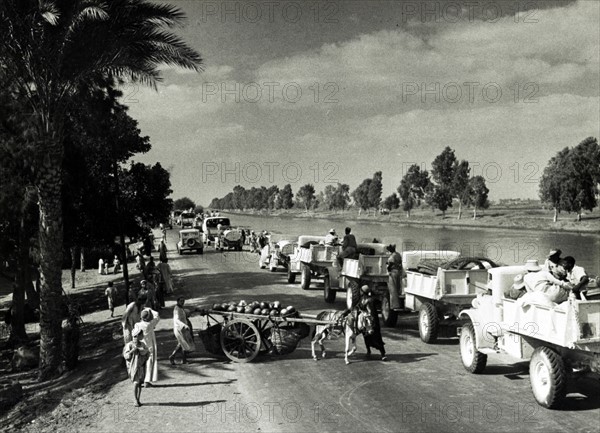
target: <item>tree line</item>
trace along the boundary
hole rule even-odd
[[[210,204],[210,208],[237,210],[268,210],[298,208],[306,211],[316,209],[342,211],[352,206],[358,208],[359,212],[386,209],[391,210],[398,209],[401,205],[409,219],[411,210],[424,204],[442,211],[443,217],[448,208],[452,207],[455,199],[459,204],[458,218],[461,218],[463,206],[473,207],[475,219],[478,209],[486,209],[489,205],[488,195],[489,191],[482,176],[470,176],[469,163],[465,160],[457,161],[454,150],[447,146],[433,161],[431,175],[416,164],[410,166],[394,193],[382,199],[383,181],[382,171],[375,172],[372,177],[364,179],[352,193],[348,184],[340,183],[327,185],[322,192],[317,193],[313,184],[306,184],[300,187],[294,196],[290,183],[280,189],[275,186],[246,189],[238,184],[231,192],[221,198],[214,198]]]
[[[549,204],[554,210],[554,222],[556,222],[561,211],[577,213],[577,220],[581,221],[582,210],[592,211],[598,205],[598,186],[600,182],[600,149],[597,138],[588,137],[573,148],[566,147],[558,152],[555,156],[551,158],[543,172],[539,186],[539,194],[542,202]]]
[[[59,374],[63,356],[63,314],[66,301],[62,288],[62,270],[65,252],[77,247],[113,243],[119,230],[132,237],[142,234],[149,225],[165,220],[171,207],[169,173],[158,164],[150,165],[130,162],[132,156],[150,150],[149,138],[141,136],[136,122],[118,101],[122,95],[117,89],[128,80],[155,87],[160,78],[159,66],[164,64],[199,71],[201,57],[170,29],[181,24],[185,17],[177,7],[142,0],[74,1],[3,0],[0,4],[0,143],[0,234],[4,256],[17,258],[17,275],[13,298],[11,341],[26,339],[23,323],[23,287],[30,279],[27,273],[32,263],[40,272],[40,380],[46,380]]]
[[[340,183],[327,185],[322,192],[316,193],[314,185],[306,184],[299,188],[295,196],[289,183],[281,190],[276,186],[246,189],[239,185],[222,198],[214,198],[210,204],[211,208],[238,210],[269,210],[297,208],[306,210],[345,210],[352,206],[358,208],[359,212],[382,209],[393,210],[401,207],[409,219],[412,210],[421,206],[429,206],[433,211],[440,210],[444,218],[447,209],[458,206],[457,219],[461,219],[464,207],[473,209],[473,219],[477,219],[477,212],[490,206],[489,193],[484,176],[472,176],[468,161],[458,159],[453,149],[447,147],[433,160],[431,172],[424,170],[417,164],[410,165],[402,178],[396,192],[382,199],[382,172],[377,170],[371,178],[364,179],[351,193],[349,185]],[[590,136],[573,148],[565,147],[549,160],[540,180],[539,193],[542,203],[551,205],[554,210],[554,222],[561,211],[576,213],[579,222],[583,210],[592,211],[598,204],[598,186],[600,182],[600,147],[596,138]]]

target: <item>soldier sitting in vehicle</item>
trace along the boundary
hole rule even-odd
[[[356,253],[357,249],[357,243],[355,237],[351,232],[351,228],[346,226],[345,231],[345,235],[343,239],[342,246],[342,252],[338,255],[337,260],[338,264],[340,268],[343,266],[343,262],[344,258],[355,258]]]
[[[336,233],[335,229],[331,228],[325,237],[324,244],[330,246],[339,245],[339,239]]]
[[[576,299],[581,299],[581,291],[585,290],[589,282],[589,278],[586,273],[584,268],[580,266],[575,266],[575,260],[572,256],[568,256],[561,260],[560,265],[564,268],[567,273],[566,278],[569,283],[573,285],[572,290],[573,294],[575,295]]]

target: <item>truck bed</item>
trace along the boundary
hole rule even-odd
[[[406,293],[429,299],[463,304],[474,298],[479,293],[483,293],[487,291],[487,284],[488,274],[486,269],[462,270],[446,270],[438,267],[437,275],[430,275],[414,271],[406,271],[407,276]]]
[[[569,348],[589,351],[600,352],[600,301],[591,301],[569,300],[554,307],[532,304],[526,305],[520,300],[503,299],[503,328],[507,331],[514,332]]]

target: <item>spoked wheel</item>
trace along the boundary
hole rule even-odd
[[[532,391],[537,402],[545,408],[554,409],[561,405],[566,395],[567,373],[564,361],[560,355],[555,351],[548,347],[540,346],[535,349],[530,362],[530,380]]]
[[[223,326],[220,337],[221,345],[226,356],[230,359],[236,362],[245,363],[252,361],[259,353],[261,346],[261,338],[260,333],[256,326],[248,320],[242,319],[235,319],[228,322]]]
[[[270,342],[270,338],[272,331],[273,323],[269,320],[253,320],[252,323],[256,327],[258,331],[261,336],[261,343],[259,352],[262,353],[268,352],[272,347],[272,343]]]
[[[434,306],[430,303],[425,303],[421,305],[419,312],[419,331],[421,340],[426,343],[433,343],[437,339],[439,322],[437,312]]]
[[[468,323],[462,327],[460,335],[460,353],[462,362],[465,369],[471,373],[476,374],[483,372],[487,362],[487,355],[478,351],[476,345],[476,338],[474,328],[472,323]]]

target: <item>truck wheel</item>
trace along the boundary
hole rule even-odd
[[[540,346],[534,350],[530,363],[530,381],[533,394],[538,404],[546,408],[555,409],[561,405],[566,395],[567,373],[563,359],[557,352],[548,347]]]
[[[360,286],[358,282],[354,280],[350,280],[347,290],[346,297],[347,308],[350,309],[354,308],[360,300]]]
[[[325,302],[330,303],[334,303],[336,298],[336,291],[331,289],[331,286],[330,277],[327,273],[324,277],[324,298]]]
[[[435,307],[430,303],[425,303],[421,305],[419,312],[419,332],[421,340],[426,343],[433,343],[437,338],[439,321],[438,320],[438,316]]]
[[[397,322],[398,316],[398,312],[391,310],[390,305],[389,293],[383,297],[382,302],[382,316],[384,325],[388,327],[395,327]]]
[[[288,265],[287,274],[287,281],[290,285],[291,284],[295,283],[296,278],[296,274],[292,272],[291,273],[291,269]]]
[[[460,343],[459,343],[461,359],[465,369],[471,373],[476,374],[483,372],[487,362],[487,355],[477,351],[476,344],[476,340],[474,328],[472,323],[468,323],[462,327],[460,337]]]
[[[301,288],[304,290],[308,290],[310,286],[311,278],[311,273],[310,268],[306,265],[302,265],[301,282]]]

